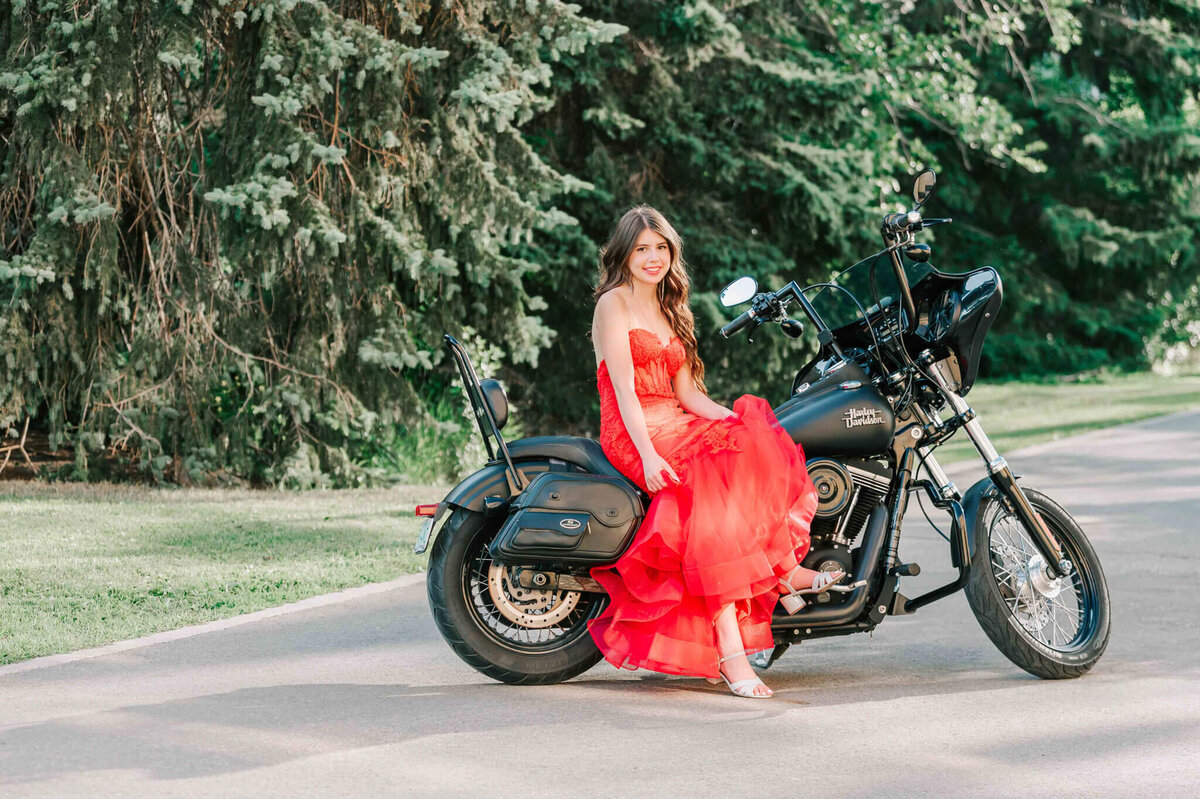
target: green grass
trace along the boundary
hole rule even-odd
[[[436,502],[448,491],[446,486],[296,493],[241,490],[167,490],[133,486],[0,483],[0,664],[87,647],[263,609],[307,597],[420,571],[426,559],[411,552],[420,522],[412,513],[416,502]]]
[[[128,486],[18,483],[0,483],[0,664],[93,646],[274,606],[324,593],[419,571],[427,560],[410,552],[420,524],[412,513],[415,503],[437,501],[449,488],[443,485],[411,486],[382,490],[283,492],[240,490],[175,490]],[[1174,378],[1135,375],[1103,378],[1083,383],[1007,383],[977,386],[968,397],[1001,453],[1036,443],[1200,405],[1200,375]],[[976,456],[963,433],[938,453],[944,463]]]
[[[1152,374],[1108,375],[1082,382],[1030,383],[1026,382],[978,383],[966,397],[1000,454],[1036,444],[1167,413],[1200,407],[1200,375],[1166,377]],[[959,431],[952,440],[937,451],[937,459],[945,464],[978,456],[965,432]]]

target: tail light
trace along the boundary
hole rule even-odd
[[[415,511],[415,516],[420,517],[425,517],[425,521],[422,524],[413,550],[415,554],[420,554],[425,551],[435,521],[437,510],[440,504],[421,504],[416,506]]]

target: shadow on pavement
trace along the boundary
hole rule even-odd
[[[153,779],[176,780],[255,769],[321,754],[403,742],[430,736],[463,733],[505,733],[534,725],[550,736],[552,726],[577,724],[585,707],[589,723],[610,730],[652,730],[681,720],[701,724],[747,721],[775,717],[803,708],[1000,689],[1040,682],[1021,672],[948,672],[933,680],[927,671],[881,682],[877,667],[838,667],[803,671],[771,670],[764,676],[779,694],[768,702],[758,703],[730,696],[724,685],[713,687],[702,680],[643,673],[640,678],[580,679],[558,686],[516,687],[496,683],[411,686],[406,685],[308,684],[251,688],[156,704],[130,705],[109,711],[27,725],[0,732],[0,785],[14,786],[31,781],[112,770],[133,770]],[[682,705],[671,697],[687,697]]]

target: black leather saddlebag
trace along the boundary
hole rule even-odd
[[[490,547],[490,555],[499,562],[530,564],[551,563],[582,566],[607,565],[618,559],[630,542],[644,514],[644,508],[636,489],[624,479],[583,473],[543,472],[536,475],[511,505],[509,515]]]

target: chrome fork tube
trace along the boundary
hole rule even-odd
[[[973,418],[963,425],[969,437],[986,464],[990,475],[1008,466],[1006,461],[996,450],[977,419]],[[971,411],[970,407],[963,398],[950,388],[949,381],[943,370],[943,362],[937,362],[932,365],[930,372],[938,383],[952,409],[960,416]]]
[[[1020,520],[1046,561],[1049,579],[1054,579],[1071,571],[1071,563],[1064,559],[1055,540],[1024,494],[1005,459],[997,452],[976,418],[971,418],[964,426],[972,442],[987,465],[987,471],[993,482],[1010,504],[1011,509]],[[950,388],[948,376],[944,373],[942,362],[932,364],[930,373],[938,383],[951,407],[960,416],[971,411],[965,400]]]
[[[989,474],[994,474],[1007,468],[1007,462],[996,450],[977,419],[971,419],[964,426],[968,435],[979,453],[986,463]],[[969,410],[968,406],[963,402],[964,409]]]
[[[946,474],[928,447],[919,447],[918,451],[923,465],[935,484],[940,495],[944,499],[957,498],[958,492],[955,485]]]

